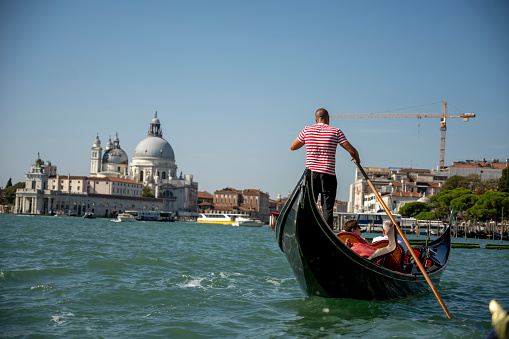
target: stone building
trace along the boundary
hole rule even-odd
[[[269,195],[266,193],[256,189],[237,190],[232,188],[225,188],[214,192],[213,202],[214,206],[211,212],[218,213],[247,213],[251,217],[265,222],[269,222]]]
[[[126,152],[121,148],[118,132],[112,143],[109,139],[103,151],[100,139],[96,136],[91,149],[90,176],[58,175],[55,167],[49,162],[44,163],[39,157],[26,175],[26,188],[18,190],[16,200],[16,213],[48,214],[63,210],[82,215],[86,212],[93,212],[98,216],[110,216],[112,211],[135,210],[158,210],[166,212],[173,212],[187,220],[197,217],[197,205],[198,183],[193,181],[193,175],[177,175],[177,168],[172,147],[162,136],[161,125],[156,113],[151,121],[147,137],[140,142],[135,149],[133,158],[130,164]],[[142,196],[143,186],[149,186],[155,198],[146,198]]]
[[[439,193],[444,182],[450,177],[455,175],[466,176],[473,174],[478,175],[481,180],[500,179],[503,169],[509,167],[509,159],[503,163],[496,159],[489,162],[484,159],[480,162],[471,160],[454,162],[448,168],[438,171],[423,169],[412,169],[365,167],[365,171],[373,185],[386,205],[393,213],[397,213],[402,206],[409,202],[424,201],[428,198]],[[349,213],[366,212],[375,212],[382,209],[380,204],[360,171],[356,169],[354,183],[350,185],[350,196],[348,209]]]

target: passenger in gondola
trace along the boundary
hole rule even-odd
[[[343,226],[343,230],[347,232],[350,232],[355,234],[360,238],[367,242],[361,235],[362,230],[360,226],[359,221],[355,220],[348,220]]]
[[[383,236],[378,236],[372,239],[372,243],[383,240],[388,240],[388,233],[390,228],[394,226],[392,222],[388,220],[384,222],[382,230],[383,234]],[[399,245],[403,248],[405,256],[409,254],[408,249],[404,242],[398,237],[397,241]]]

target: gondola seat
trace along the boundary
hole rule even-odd
[[[405,256],[403,255],[404,251],[402,246],[398,243],[396,243],[396,247],[394,251],[386,255],[385,256],[382,261],[378,261],[382,266],[390,269],[396,271],[401,272],[403,268],[404,264]],[[388,240],[380,240],[382,241],[376,241],[370,245],[377,248],[382,248],[388,246],[389,242]]]
[[[366,244],[367,242],[366,240],[354,233],[345,231],[344,231],[337,233],[337,237],[344,243],[350,247],[351,247],[351,244],[356,243],[361,243]]]
[[[337,237],[353,250],[360,255],[367,258],[372,261],[376,261],[378,264],[395,271],[401,272],[402,270],[404,258],[403,254],[404,252],[402,246],[397,243],[394,227],[391,227],[389,234],[389,238],[393,241],[383,240],[372,243],[368,243],[366,240],[354,233],[344,231],[337,233]]]

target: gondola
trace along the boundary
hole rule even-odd
[[[327,225],[316,205],[312,192],[311,173],[307,168],[289,198],[276,222],[276,237],[280,248],[284,252],[299,285],[306,296],[317,296],[335,298],[346,298],[366,300],[386,300],[400,298],[430,291],[430,288],[421,272],[416,268],[407,274],[388,269],[375,262],[360,256],[341,240],[337,236]],[[435,285],[438,282],[448,263],[451,245],[450,227],[448,226],[440,238],[419,249],[421,254],[426,256],[426,272]]]

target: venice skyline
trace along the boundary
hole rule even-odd
[[[507,40],[509,5],[501,0],[485,3],[454,1],[444,4],[435,0],[426,4],[375,3],[295,2],[290,8],[282,3],[264,2],[240,4],[225,2],[192,4],[173,2],[73,2],[4,1],[0,5],[0,40],[4,51],[0,56],[0,134],[1,148],[0,185],[4,187],[10,177],[14,183],[22,181],[38,153],[58,167],[59,174],[88,175],[91,146],[97,134],[105,141],[117,133],[130,160],[137,142],[146,134],[146,121],[157,111],[163,125],[164,138],[173,146],[180,172],[193,174],[200,190],[209,192],[226,187],[259,189],[274,198],[291,190],[305,166],[305,150],[291,152],[289,146],[303,128],[314,123],[314,110],[324,106],[330,113],[419,112],[441,112],[442,101],[447,101],[450,115],[472,112],[477,116],[466,124],[459,119],[448,119],[445,152],[445,166],[455,161],[509,158],[509,143],[504,133],[509,123],[507,91],[509,47]],[[436,169],[439,160],[440,138],[440,119],[331,119],[331,125],[342,129],[349,141],[359,150],[363,166]],[[338,148],[336,172],[339,180],[338,200],[348,201],[348,187],[354,180],[355,166],[343,150]]]

